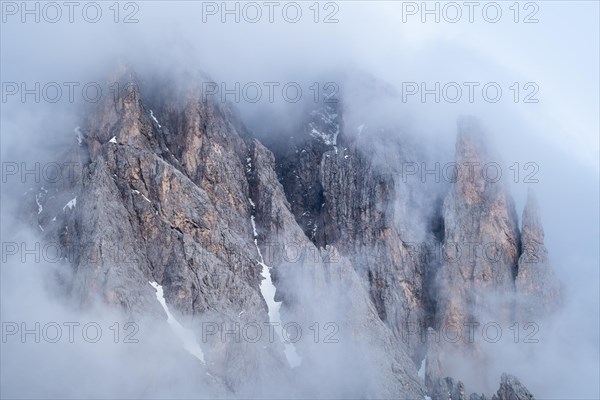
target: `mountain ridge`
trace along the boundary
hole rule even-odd
[[[228,105],[206,98],[194,80],[177,89],[169,79],[140,83],[131,67],[123,67],[113,78],[128,89],[102,101],[82,125],[83,138],[65,156],[83,165],[82,172],[71,184],[47,187],[38,212],[38,198],[24,206],[32,226],[43,228],[42,234],[76,253],[71,266],[75,278],[65,286],[76,303],[89,306],[98,297],[128,314],[164,316],[150,281],[162,286],[166,303],[180,315],[220,324],[270,322],[270,304],[279,304],[282,319],[296,322],[306,330],[314,320],[348,322],[340,336],[345,350],[327,348],[345,366],[377,368],[354,383],[337,376],[338,384],[307,395],[421,398],[429,396],[436,400],[451,392],[451,399],[466,398],[464,387],[447,377],[453,375],[441,354],[458,349],[478,360],[479,348],[448,343],[430,347],[420,339],[432,329],[439,332],[450,324],[481,321],[480,308],[504,322],[516,315],[540,316],[558,307],[552,296],[543,297],[544,289],[557,287],[544,246],[540,265],[529,263],[524,250],[531,241],[543,246],[543,229],[533,199],[525,208],[521,230],[512,198],[502,182],[491,182],[483,176],[449,183],[447,191],[432,194],[422,182],[405,182],[405,169],[423,149],[398,139],[387,143],[391,152],[376,160],[367,139],[369,126],[354,134],[344,123],[343,99],[336,105],[320,104],[302,121],[293,140],[282,138],[287,145],[268,148],[252,135]],[[303,361],[298,371],[287,364],[283,342],[261,336],[257,343],[215,340],[202,344],[208,370],[232,393],[243,393],[248,381],[267,382],[274,370],[283,382],[295,371],[310,377],[309,370],[320,371],[319,347],[303,341],[294,344]],[[433,260],[414,254],[414,243],[494,245],[501,257],[494,262],[484,255],[470,261]],[[458,122],[456,164],[494,161],[475,119],[465,118]],[[503,375],[498,400],[513,398],[509,388],[528,394],[516,380]],[[276,290],[271,301],[263,293],[264,271],[267,267]],[[103,256],[120,247],[131,259],[106,260]],[[490,289],[508,297],[506,302],[491,301]],[[420,204],[433,204],[423,215],[412,211]],[[417,375],[421,360],[426,360],[425,380]],[[354,345],[360,350],[342,354]],[[75,198],[71,208],[62,204]]]

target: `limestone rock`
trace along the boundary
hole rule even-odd
[[[518,273],[516,278],[517,304],[517,319],[522,322],[532,322],[549,315],[560,306],[563,296],[562,288],[550,264],[547,250],[544,243],[544,232],[540,216],[538,202],[531,188],[528,193],[527,203],[523,212],[521,233],[522,247],[518,265]]]

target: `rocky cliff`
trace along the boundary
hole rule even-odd
[[[515,282],[518,295],[517,320],[525,323],[534,321],[541,316],[548,315],[562,303],[564,295],[562,286],[556,277],[550,263],[547,250],[544,243],[544,232],[541,220],[538,202],[534,192],[530,190],[528,194],[527,202],[523,212],[521,236],[521,254],[518,261],[518,275]]]
[[[194,332],[203,354],[198,360],[199,378],[233,396],[250,394],[248,387],[269,381],[285,382],[275,396],[326,397],[467,398],[463,384],[455,383],[444,359],[447,343],[431,345],[423,338],[450,325],[461,326],[491,314],[500,321],[552,311],[557,290],[543,243],[543,231],[533,198],[528,201],[520,231],[515,207],[505,184],[482,175],[480,166],[496,159],[476,121],[467,117],[459,123],[455,162],[460,166],[474,166],[474,175],[464,175],[434,191],[421,180],[407,181],[407,169],[427,151],[409,138],[345,124],[343,98],[318,104],[295,129],[296,134],[267,149],[228,106],[203,96],[199,78],[140,80],[129,67],[121,67],[110,80],[124,88],[89,111],[78,132],[78,139],[62,158],[82,166],[68,184],[47,185],[28,197],[24,205],[32,225],[45,239],[58,241],[68,254],[73,277],[60,281],[73,302],[84,308],[101,301],[132,317],[153,314],[160,320],[167,318],[156,295],[162,292],[170,310]],[[238,324],[297,323],[305,332],[301,340],[290,342],[277,332],[275,339],[264,334],[256,340],[229,341],[216,334],[203,343],[200,339],[207,323],[221,330]],[[531,398],[518,380],[504,376],[495,399]],[[312,339],[315,330],[330,330],[330,343]],[[444,248],[445,257],[431,259],[427,246]],[[477,347],[460,344],[460,350],[477,358]],[[532,262],[530,245],[542,250]],[[331,385],[310,384],[329,377]]]

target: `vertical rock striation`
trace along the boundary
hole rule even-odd
[[[498,160],[488,148],[478,123],[470,118],[463,118],[459,123],[459,130],[456,147],[456,162],[461,172],[449,192],[443,204],[445,261],[439,276],[440,294],[438,321],[440,327],[456,326],[462,329],[470,322],[478,321],[483,317],[494,318],[498,321],[509,321],[511,308],[496,299],[509,297],[514,291],[514,284],[520,248],[520,237],[517,217],[513,201],[501,179],[496,181],[496,171],[488,166],[499,165]]]

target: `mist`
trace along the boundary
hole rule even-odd
[[[402,161],[442,165],[453,161],[458,118],[465,115],[477,116],[497,151],[503,177],[514,199],[520,220],[529,188],[534,190],[539,200],[550,262],[566,290],[565,305],[554,315],[539,321],[538,343],[513,343],[511,330],[497,343],[485,343],[483,350],[490,363],[484,377],[473,377],[471,364],[457,356],[454,375],[474,391],[490,393],[496,389],[500,372],[512,372],[539,398],[600,398],[599,237],[600,172],[599,115],[599,4],[594,2],[538,2],[537,23],[521,23],[528,10],[522,8],[518,24],[507,4],[502,6],[503,18],[497,23],[489,23],[477,11],[470,23],[465,10],[457,23],[407,13],[405,2],[341,2],[318,3],[318,17],[308,3],[301,3],[302,19],[291,24],[277,8],[270,23],[265,6],[258,2],[262,15],[256,23],[246,21],[255,14],[221,15],[222,2],[120,2],[118,19],[108,3],[101,3],[102,18],[90,24],[77,9],[70,23],[66,7],[56,24],[21,13],[21,2],[3,2],[0,47],[2,91],[0,135],[3,170],[10,163],[47,163],[57,160],[75,141],[74,130],[94,103],[80,90],[88,83],[98,83],[109,97],[112,73],[120,62],[130,63],[142,81],[151,84],[156,76],[169,76],[175,88],[189,86],[190,76],[203,76],[220,89],[212,96],[233,108],[254,136],[267,143],[286,139],[316,102],[331,92],[344,103],[344,134],[374,151],[383,166]],[[128,317],[100,304],[90,311],[70,306],[51,284],[56,277],[69,276],[68,262],[5,261],[3,245],[1,277],[1,323],[24,322],[30,329],[36,322],[71,321],[99,323],[104,335],[95,344],[84,340],[32,343],[9,338],[2,341],[2,397],[189,398],[227,397],[209,377],[203,382],[196,378],[207,370],[184,350],[168,327],[149,316],[137,320],[139,344],[115,342],[110,326],[118,321],[121,336]],[[310,344],[310,338],[297,344],[315,363],[297,371],[295,378],[282,374],[242,389],[239,397],[355,397],[358,390],[367,398],[379,377],[362,375],[347,365],[377,365],[382,358],[376,345],[345,336],[365,358],[356,359],[334,344]],[[36,243],[39,234],[21,221],[22,196],[32,185],[31,178],[2,181],[1,242]],[[407,183],[421,207],[400,217],[408,227],[424,226],[436,202],[448,189],[448,181],[421,180],[418,174]],[[350,300],[342,284],[324,300],[305,295],[306,313],[321,321],[343,321]],[[55,82],[64,90],[56,103],[44,95],[22,94],[21,83],[32,89]],[[480,89],[490,82],[503,91],[497,102],[490,101]],[[283,89],[288,83],[303,90],[296,102]],[[297,293],[310,293],[312,284],[297,277]],[[389,142],[407,143],[401,156],[385,145]],[[221,89],[237,88],[249,87],[247,93],[223,95]],[[423,95],[421,83],[431,91],[437,85],[450,89]],[[316,379],[325,370],[335,378],[325,384]],[[535,163],[536,171],[528,181],[526,163]],[[457,86],[463,91],[458,102],[449,101]],[[77,83],[70,100],[64,82]],[[429,238],[416,233],[410,241],[423,242]],[[476,83],[471,102],[467,82]],[[78,390],[64,391],[76,381]],[[256,87],[263,91],[255,102]]]

